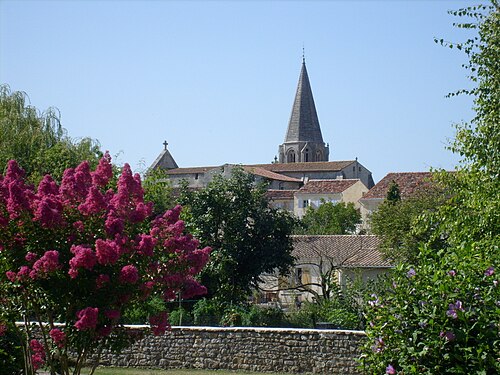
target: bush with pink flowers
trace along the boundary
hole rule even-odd
[[[198,241],[185,232],[183,222],[179,220],[180,205],[156,217],[152,217],[152,203],[145,202],[140,176],[133,173],[127,163],[123,168],[115,188],[111,182],[113,175],[110,156],[106,154],[93,172],[86,161],[74,169],[66,169],[60,185],[47,174],[36,188],[26,182],[23,171],[15,161],[10,161],[5,175],[0,177],[0,292],[4,298],[0,310],[0,326],[22,319],[25,323],[17,327],[23,346],[26,374],[34,374],[38,368],[45,367],[52,373],[69,374],[70,362],[74,367],[73,374],[79,374],[82,366],[91,355],[95,358],[104,349],[118,349],[130,342],[121,326],[120,318],[126,310],[160,296],[167,302],[178,297],[191,297],[204,294],[207,290],[194,279],[209,259],[210,248],[199,249]],[[168,326],[168,318],[164,312],[149,317],[153,334],[163,334]]]

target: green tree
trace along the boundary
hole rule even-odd
[[[456,173],[442,173],[439,177],[454,193],[435,213],[420,221],[414,227],[425,228],[436,226],[429,241],[439,238],[444,240],[440,249],[433,248],[427,243],[421,243],[416,258],[417,264],[401,263],[396,267],[389,290],[381,295],[372,297],[366,315],[370,323],[367,327],[368,340],[364,352],[364,365],[367,373],[436,374],[500,374],[500,362],[497,357],[500,352],[500,316],[498,274],[500,270],[500,175],[500,8],[496,0],[489,6],[475,6],[451,13],[457,16],[467,17],[467,22],[457,23],[458,27],[478,30],[478,38],[473,38],[461,44],[440,43],[464,50],[470,59],[467,67],[476,86],[473,90],[461,92],[474,95],[475,118],[470,123],[457,126],[457,138],[450,148],[463,158]]]
[[[389,183],[388,191],[386,196],[386,200],[389,202],[394,203],[401,201],[401,198],[399,186],[395,181],[391,181],[390,185]]]
[[[24,92],[11,92],[7,85],[0,85],[0,172],[4,171],[9,160],[16,160],[26,172],[31,182],[38,183],[45,174],[50,174],[56,179],[60,181],[65,168],[75,167],[83,160],[88,160],[93,167],[97,165],[98,160],[103,155],[100,151],[98,142],[89,138],[85,138],[77,142],[68,137],[65,130],[62,126],[57,110],[50,108],[42,114],[35,108],[27,104],[28,98]]]
[[[174,199],[170,182],[168,179],[168,174],[165,170],[159,169],[156,169],[146,172],[143,182],[143,186],[146,200],[154,203],[153,210],[153,214],[156,215],[162,214],[166,211],[174,206]]]
[[[361,222],[361,216],[358,210],[356,210],[353,203],[338,203],[326,202],[322,200],[321,204],[318,208],[308,207],[305,214],[302,219],[299,226],[295,229],[296,234],[321,235],[329,235],[336,234],[340,235],[353,233],[356,229],[356,225]]]
[[[432,247],[436,248],[442,245],[442,241],[440,237],[434,237],[435,225],[431,225],[423,227],[415,225],[419,222],[427,220],[429,214],[433,213],[443,204],[446,199],[445,191],[436,182],[433,186],[429,186],[424,190],[420,190],[413,195],[405,199],[394,199],[394,193],[389,189],[386,199],[370,217],[370,225],[372,233],[380,237],[381,241],[378,249],[383,253],[386,258],[396,262],[401,261],[415,262],[418,251],[418,244],[433,238],[435,243]]]
[[[204,190],[190,191],[186,187],[181,195],[180,202],[188,212],[186,216],[186,226],[200,241],[202,246],[209,246],[213,249],[210,261],[201,274],[201,282],[208,288],[208,298],[223,303],[236,303],[244,301],[253,288],[257,286],[263,273],[278,271],[282,274],[288,273],[293,261],[290,233],[293,226],[293,218],[284,212],[271,208],[265,195],[266,190],[263,185],[255,184],[254,177],[239,168],[234,168],[229,179],[217,174]]]

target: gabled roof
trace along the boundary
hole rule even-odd
[[[299,189],[299,193],[310,194],[314,194],[331,193],[329,194],[341,193],[353,185],[360,180],[358,179],[333,179],[325,180],[309,180],[303,187]]]
[[[310,162],[288,163],[259,164],[253,165],[248,165],[251,166],[258,167],[278,173],[283,172],[301,172],[324,171],[341,171],[345,168],[356,162],[354,159],[350,161],[341,161],[319,162]]]
[[[289,182],[295,182],[299,183],[302,181],[299,179],[295,178],[276,173],[265,169],[260,167],[252,166],[243,166],[244,171],[248,173],[263,177],[274,180]]]
[[[332,265],[341,268],[388,268],[392,266],[388,261],[384,259],[378,249],[380,241],[377,236],[369,235],[292,235],[293,249],[292,255],[297,259],[297,264],[308,262],[313,262],[322,259],[326,262],[332,263]]]
[[[357,161],[352,160],[350,161],[313,162],[291,163],[253,164],[255,165],[242,165],[243,168],[251,168],[269,171],[277,173],[284,172],[312,172],[316,171],[321,172],[330,171],[339,172]],[[219,168],[222,166],[207,166],[205,167],[197,167],[177,168],[168,170],[168,174],[175,175],[182,174],[205,173],[212,169]]]
[[[298,191],[296,190],[285,190],[271,189],[266,191],[266,196],[271,200],[293,200],[294,198],[294,193]]]
[[[156,159],[150,167],[151,170],[160,168],[161,169],[167,170],[171,169],[178,168],[177,164],[170,153],[165,146],[164,150],[160,153]]]
[[[296,93],[287,131],[285,139],[285,143],[289,142],[306,141],[308,142],[323,143],[323,140],[311,88],[307,71],[304,59],[303,61]]]
[[[366,193],[360,200],[371,199],[385,199],[390,185],[393,181],[398,185],[401,197],[406,198],[414,194],[419,190],[424,189],[432,184],[431,180],[432,176],[432,172],[399,172],[395,173],[389,173]]]

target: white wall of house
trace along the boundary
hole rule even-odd
[[[377,210],[379,206],[384,200],[383,198],[376,198],[364,199],[359,199],[361,218],[362,216],[362,228],[368,230],[370,229],[370,218],[371,214]]]
[[[328,193],[318,194],[308,194],[297,192],[294,196],[294,212],[297,217],[302,218],[304,215],[308,207],[318,208],[322,204],[322,199],[326,202],[338,203],[343,201],[342,193],[326,194]]]
[[[291,199],[275,199],[277,200],[272,200],[269,202],[271,207],[290,212],[290,213],[294,213],[294,201]]]
[[[308,206],[315,208],[319,207],[323,200],[326,202],[340,203],[338,202],[347,203],[353,203],[356,209],[362,209],[359,200],[369,189],[359,180],[358,181],[340,193],[324,193],[314,194],[301,192],[299,191],[294,194],[294,212],[297,217],[302,218]]]

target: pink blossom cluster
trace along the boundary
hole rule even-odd
[[[59,258],[59,252],[56,250],[51,250],[46,252],[45,252],[43,256],[34,262],[30,276],[33,279],[47,275],[60,269]]]
[[[49,334],[52,340],[53,340],[57,347],[61,348],[64,347],[66,340],[66,335],[64,332],[57,328],[54,328],[49,331]]]
[[[61,268],[59,261],[59,251],[54,250],[44,252],[42,257],[36,260],[36,254],[28,253],[25,258],[28,262],[33,263],[32,268],[28,266],[21,266],[18,272],[11,271],[7,271],[6,274],[7,279],[12,282],[21,281],[30,279],[34,280],[38,278],[44,278],[49,274],[56,271]]]
[[[96,327],[98,319],[98,315],[99,309],[97,308],[88,307],[84,309],[77,312],[76,315],[78,319],[75,324],[75,328],[81,331],[94,329]]]
[[[121,269],[119,278],[120,282],[124,283],[125,284],[133,284],[137,282],[139,278],[139,276],[137,268],[133,265],[126,265]]]
[[[168,320],[168,315],[165,311],[156,315],[150,317],[149,321],[151,326],[152,331],[154,335],[159,335],[164,334],[166,330],[170,327]]]
[[[180,294],[186,299],[206,293],[206,289],[194,278],[209,260],[210,248],[199,249],[199,242],[186,232],[184,222],[179,219],[182,206],[177,206],[156,218],[151,217],[153,203],[145,202],[140,176],[132,173],[129,165],[124,164],[115,189],[111,182],[113,171],[110,155],[106,152],[94,172],[87,161],[65,171],[59,184],[48,175],[43,178],[36,189],[24,181],[24,173],[15,161],[10,161],[5,176],[0,176],[0,250],[12,268],[0,276],[10,283],[13,293],[20,287],[25,291],[42,290],[50,283],[43,282],[48,279],[58,282],[64,291],[53,304],[65,310],[65,316],[73,316],[72,324],[79,331],[94,334],[98,337],[107,336],[118,323],[123,310],[130,303],[141,302],[157,294],[170,301]],[[159,334],[168,327],[166,313],[152,318],[152,330]],[[65,333],[53,327],[49,334],[56,346],[61,347],[68,341]]]
[[[45,362],[45,351],[43,345],[37,340],[34,339],[30,341],[30,349],[32,354],[31,357],[31,361],[34,369],[36,370],[42,366]]]
[[[69,262],[70,268],[68,272],[71,278],[76,278],[78,275],[78,269],[83,268],[88,270],[92,270],[97,261],[96,253],[89,247],[81,245],[74,245],[70,248],[70,252],[75,255]]]

